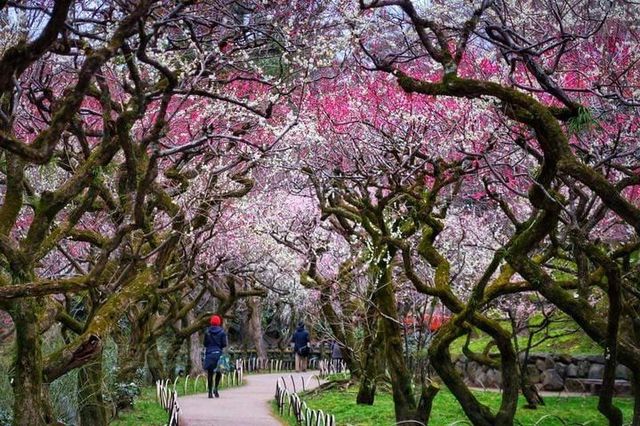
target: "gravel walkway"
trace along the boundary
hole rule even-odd
[[[220,391],[220,398],[208,399],[207,394],[197,394],[179,398],[181,412],[180,419],[180,426],[208,426],[212,425],[255,426],[278,426],[282,424],[272,415],[270,403],[274,398],[276,383],[279,377],[284,376],[287,380],[287,386],[291,389],[291,380],[289,376],[293,375],[297,387],[301,382],[300,376],[304,376],[307,389],[315,387],[319,384],[316,379],[310,380],[315,372],[299,373],[286,373],[246,375],[244,385],[236,388],[224,389]]]

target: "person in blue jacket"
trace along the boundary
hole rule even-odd
[[[222,318],[218,315],[213,315],[210,320],[211,326],[205,330],[204,345],[205,349],[204,368],[207,372],[208,376],[208,397],[212,399],[214,394],[217,399],[219,397],[218,388],[222,374],[216,369],[223,350],[227,345],[227,336],[222,327]],[[215,371],[215,386],[212,379]]]
[[[309,356],[310,350],[309,344],[310,342],[309,336],[309,332],[305,329],[304,322],[300,321],[291,341],[294,345],[295,359],[295,368],[297,373],[301,371],[306,372],[307,366],[307,357]]]

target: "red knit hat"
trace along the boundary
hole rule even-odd
[[[213,326],[219,326],[222,324],[222,320],[221,316],[215,314],[211,316],[210,323]]]

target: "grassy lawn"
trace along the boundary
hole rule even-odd
[[[136,426],[140,425],[151,426],[162,426],[166,424],[168,416],[164,409],[156,402],[156,387],[144,387],[141,391],[141,394],[135,401],[133,409],[120,413],[119,417],[110,422],[111,425],[120,426]]]
[[[550,334],[555,337],[541,342],[532,349],[532,353],[541,352],[548,352],[556,354],[586,355],[601,354],[604,350],[585,334],[570,318],[563,314],[556,314],[557,321],[551,323],[549,330]],[[471,341],[469,346],[472,351],[481,353],[492,339],[487,335],[475,329],[476,336]],[[452,342],[449,351],[453,354],[460,354],[466,339],[466,335]],[[538,324],[541,320],[541,315],[535,314],[530,317],[530,324]],[[526,336],[519,336],[518,341],[521,351],[526,345]],[[508,321],[500,321],[502,326],[511,331],[511,327]],[[538,342],[541,335],[535,338],[533,342]]]
[[[392,397],[390,394],[377,394],[374,406],[360,406],[355,403],[356,389],[345,391],[331,390],[315,396],[307,396],[304,400],[310,408],[321,409],[334,415],[338,425],[395,425]],[[548,426],[586,425],[594,426],[607,424],[606,420],[597,412],[597,398],[589,396],[583,397],[545,397],[546,406],[533,410],[519,409],[516,416],[515,425]],[[435,400],[429,426],[441,426],[457,424],[468,424],[461,408],[451,393],[445,389],[439,392]],[[477,392],[477,396],[480,401],[494,408],[499,405],[499,394],[494,392]],[[616,405],[622,409],[626,419],[630,419],[633,403],[631,398],[623,398],[616,400]],[[296,425],[293,419],[288,418],[284,421],[291,425]],[[274,412],[277,412],[274,401]],[[524,405],[521,400],[520,406]]]
[[[120,413],[119,417],[110,421],[110,425],[119,426],[163,426],[167,423],[168,415],[156,401],[156,386],[149,386],[141,389],[141,395],[136,398],[133,409]],[[195,387],[195,380],[190,379],[187,383],[187,388],[185,394],[185,378],[179,379],[176,385],[176,390],[179,396],[183,396],[198,393],[206,393],[206,377],[200,377]],[[220,388],[221,389],[227,388],[226,383],[222,382]]]
[[[555,354],[588,355],[602,354],[603,349],[580,331],[572,335],[557,337],[543,342],[532,349],[532,353],[546,352]],[[469,346],[471,350],[478,353],[482,353],[486,346],[492,339],[487,335],[477,330],[478,337],[473,338]],[[451,343],[450,350],[453,355],[461,354],[466,338],[464,335]],[[522,350],[526,345],[526,337],[518,337],[518,342]]]

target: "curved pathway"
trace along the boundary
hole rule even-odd
[[[282,424],[272,415],[271,402],[274,398],[276,382],[282,376],[286,377],[288,389],[292,390],[290,375],[293,375],[299,392],[301,380],[299,376],[304,376],[306,389],[317,387],[318,381],[311,377],[316,373],[312,371],[304,373],[294,373],[286,372],[267,374],[245,375],[245,385],[236,388],[224,389],[220,391],[220,398],[208,399],[207,394],[197,394],[179,398],[180,410],[180,426],[204,426],[217,425],[278,426]]]

